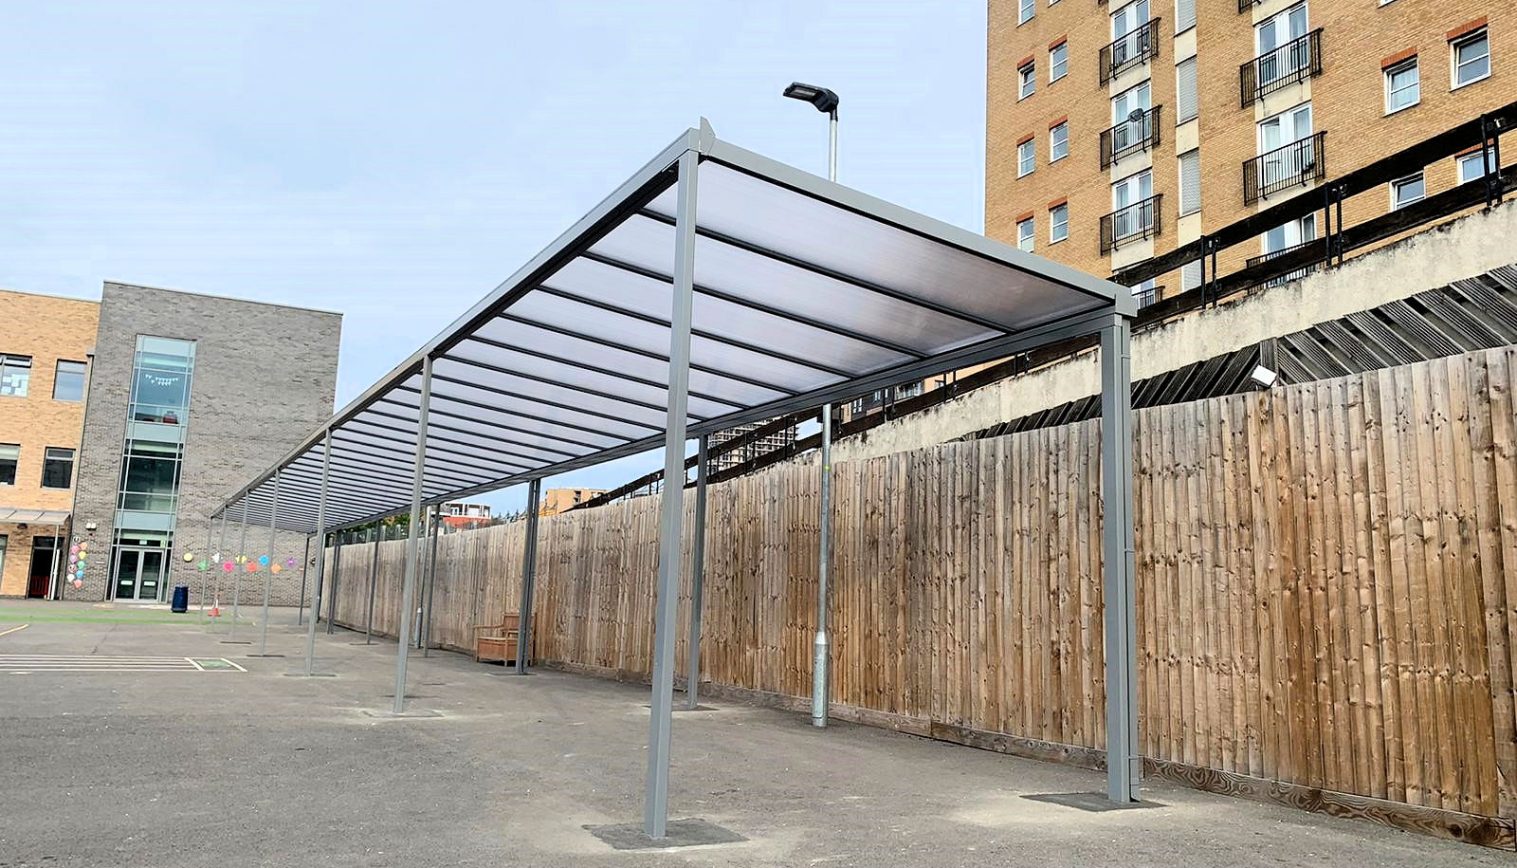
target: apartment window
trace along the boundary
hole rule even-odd
[[[1103,219],[1103,243],[1103,254],[1118,246],[1123,240],[1135,237],[1147,237],[1155,231],[1158,225],[1151,171],[1145,170],[1112,185],[1113,212]]]
[[[1033,218],[1029,217],[1017,223],[1017,247],[1026,252],[1033,252],[1034,248],[1035,223]]]
[[[1050,128],[1049,163],[1055,162],[1068,156],[1068,124],[1066,120]]]
[[[19,458],[20,448],[18,444],[0,444],[0,485],[14,485]]]
[[[11,397],[26,397],[28,393],[32,362],[31,356],[11,355],[0,353],[0,396]]]
[[[1180,181],[1179,214],[1182,216],[1198,212],[1201,208],[1201,171],[1198,148],[1179,155],[1179,173]]]
[[[1181,269],[1181,290],[1186,291],[1198,288],[1201,284],[1203,269],[1202,260],[1198,259],[1186,263]]]
[[[1025,23],[1035,16],[1035,0],[1019,0],[1019,5],[1018,24]]]
[[[1423,173],[1419,172],[1415,174],[1392,182],[1390,186],[1391,190],[1391,206],[1393,210],[1402,208],[1423,199],[1425,195],[1425,183]]]
[[[56,367],[53,391],[53,400],[77,402],[83,399],[85,383],[86,366],[83,362],[59,360]]]
[[[1490,54],[1488,32],[1483,29],[1451,41],[1453,71],[1452,75],[1453,89],[1485,79],[1490,76]]]
[[[1306,4],[1302,3],[1273,16],[1256,27],[1256,42],[1257,58],[1255,62],[1258,88],[1265,89],[1270,84],[1304,68],[1310,59],[1310,49],[1306,42],[1299,40],[1306,35],[1309,29]]]
[[[1132,287],[1131,290],[1136,306],[1140,309],[1147,307],[1157,300],[1157,287],[1155,279],[1149,278]]]
[[[1494,148],[1489,146],[1483,151],[1479,151],[1456,158],[1458,180],[1460,184],[1484,177],[1486,170],[1486,160],[1489,159],[1492,168],[1500,168],[1497,164],[1497,156]]]
[[[1050,49],[1049,56],[1050,70],[1049,79],[1050,83],[1066,76],[1068,69],[1068,53],[1067,42],[1058,44]]]
[[[1416,105],[1420,102],[1420,75],[1417,57],[1414,57],[1386,68],[1384,72],[1386,92],[1386,113],[1391,114]]]
[[[1018,99],[1024,99],[1031,95],[1035,92],[1035,84],[1036,80],[1035,71],[1035,64],[1029,62],[1018,69],[1019,82]]]
[[[1068,204],[1060,204],[1051,208],[1049,213],[1050,225],[1050,243],[1056,243],[1068,239]]]
[[[1308,215],[1274,228],[1266,232],[1263,237],[1262,256],[1256,260],[1250,259],[1248,265],[1275,259],[1295,251],[1302,245],[1310,243],[1316,239],[1316,215]],[[1285,274],[1271,278],[1262,285],[1269,287],[1282,285],[1303,278],[1316,269],[1315,263],[1308,265]]]
[[[1177,109],[1176,124],[1182,124],[1197,117],[1198,113],[1197,75],[1196,58],[1192,57],[1176,65],[1177,87]]]
[[[1195,0],[1176,0],[1175,34],[1180,34],[1196,26],[1196,7]]]
[[[1035,167],[1035,148],[1033,139],[1029,139],[1020,143],[1017,148],[1018,162],[1018,178],[1022,177],[1032,173]]]
[[[45,488],[59,488],[66,489],[71,486],[75,452],[72,448],[47,447],[45,453],[41,485]]]
[[[8,536],[4,534],[0,534],[0,575],[3,575],[4,569],[6,552],[8,543]]]

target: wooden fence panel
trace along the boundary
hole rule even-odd
[[[1516,650],[1511,640],[1517,624],[1517,350],[1507,348],[1338,379],[1137,412],[1134,429],[1141,744],[1158,763],[1511,821],[1517,814]],[[848,708],[965,733],[982,732],[1073,749],[1105,746],[1101,581],[1100,425],[1099,420],[837,465],[834,469],[831,639],[833,701]],[[701,678],[794,700],[809,696],[817,579],[817,467],[788,464],[710,487]],[[659,497],[647,497],[541,520],[534,646],[538,658],[625,678],[649,676]],[[442,536],[438,546],[432,638],[441,647],[470,650],[472,624],[492,622],[519,606],[522,524]],[[338,593],[338,620],[362,629],[367,604],[369,549],[345,549]],[[404,542],[382,542],[374,631],[392,636],[397,625]],[[676,640],[682,676],[688,638],[690,536],[686,533]],[[693,491],[685,492],[687,529],[693,519]]]

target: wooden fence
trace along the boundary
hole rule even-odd
[[[1148,771],[1208,788],[1358,816],[1511,848],[1517,801],[1512,632],[1517,629],[1517,348],[1506,348],[1333,380],[1140,411],[1135,426],[1141,744]],[[1104,730],[1098,421],[845,463],[834,468],[833,695],[840,716],[1018,753],[1100,765]],[[783,466],[711,487],[701,678],[799,709],[809,695],[817,536],[815,468]],[[644,498],[542,520],[534,655],[576,670],[628,678],[649,677],[658,498]],[[516,609],[523,526],[515,524],[441,538],[433,636],[439,646],[467,650],[471,626]],[[337,620],[362,628],[368,591],[368,551],[344,549]],[[383,543],[375,631],[394,634],[403,542]],[[678,659],[684,661],[688,568],[681,599]]]

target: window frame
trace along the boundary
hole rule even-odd
[[[1018,27],[1032,20],[1036,15],[1036,0],[1018,0]]]
[[[1019,250],[1029,253],[1035,252],[1035,244],[1036,232],[1035,217],[1031,216],[1016,222],[1016,245]],[[1024,238],[1023,230],[1024,226],[1028,230]]]
[[[1017,179],[1032,175],[1036,167],[1035,136],[1017,144]],[[1025,156],[1027,167],[1024,171],[1024,148],[1028,149]]]
[[[1068,157],[1069,153],[1068,120],[1049,128],[1049,164],[1055,163]],[[1063,131],[1063,154],[1057,154],[1055,132]]]
[[[25,381],[20,391],[7,394],[0,392],[0,398],[29,398],[32,373],[35,369],[35,360],[33,356],[0,352],[0,383],[4,382],[8,369],[16,371],[26,370]]]
[[[1394,211],[1402,209],[1426,198],[1426,180],[1424,171],[1419,171],[1394,180],[1389,183],[1390,197],[1390,210]],[[1415,198],[1402,202],[1398,200],[1397,191],[1403,185],[1415,180],[1422,185],[1422,192]]]
[[[1420,58],[1417,54],[1384,68],[1382,72],[1384,93],[1384,106],[1385,116],[1389,116],[1415,107],[1420,104]],[[1396,90],[1393,83],[1395,74],[1409,70],[1416,71],[1416,81],[1413,86],[1416,90],[1416,96],[1413,101],[1398,107],[1392,107],[1392,98]]]
[[[1177,217],[1183,217],[1199,213],[1202,209],[1200,186],[1201,172],[1199,146],[1176,155],[1177,179]],[[1185,210],[1188,187],[1185,182],[1185,158],[1194,154],[1197,165],[1197,191],[1195,207],[1190,210]]]
[[[1067,40],[1049,48],[1049,85],[1068,76],[1068,46]],[[1056,58],[1056,52],[1063,55],[1062,62]],[[1063,71],[1055,74],[1062,64]]]
[[[1490,154],[1492,163],[1499,163],[1494,147],[1488,145],[1483,148],[1466,154],[1455,156],[1457,183],[1462,184],[1481,179],[1485,177],[1485,155]],[[1464,178],[1464,168],[1465,164],[1472,161],[1478,161],[1479,170],[1475,175],[1469,178]],[[1497,164],[1495,168],[1499,171],[1501,167]]]
[[[1069,217],[1068,202],[1049,208],[1049,219],[1050,245],[1062,242],[1069,238]],[[1063,234],[1055,237],[1055,229],[1061,226],[1063,227]],[[1062,221],[1058,220],[1055,215],[1062,212],[1063,217]]]
[[[42,471],[40,479],[40,487],[44,489],[57,490],[67,490],[73,488],[74,473],[77,460],[77,450],[67,447],[50,447],[44,447]],[[65,483],[61,485],[49,485],[49,467],[59,462],[66,462],[67,467]],[[53,452],[67,453],[67,458],[63,459],[53,456]]]
[[[1036,61],[1030,61],[1018,67],[1018,102],[1024,100],[1036,93]]]
[[[0,476],[0,487],[14,486],[19,470],[21,455],[21,443],[0,443],[0,450],[14,449],[14,455],[7,457],[0,457],[0,467],[5,463],[10,463],[9,472],[10,477],[7,481]]]
[[[88,363],[69,359],[57,359],[55,365],[55,373],[53,383],[52,400],[73,403],[83,402],[87,385]],[[77,365],[79,368],[77,372],[78,380],[78,397],[59,397],[59,384],[64,381],[64,365]],[[73,376],[75,372],[71,371],[69,376]]]
[[[1492,54],[1488,27],[1481,27],[1449,41],[1450,53],[1450,90],[1454,91],[1490,78],[1492,73]],[[1477,41],[1485,41],[1485,73],[1462,83],[1458,79],[1460,64],[1458,54],[1460,47]]]

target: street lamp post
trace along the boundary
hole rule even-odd
[[[813,649],[812,724],[819,728],[827,726],[829,687],[828,589],[830,558],[830,497],[831,481],[830,450],[832,435],[832,403],[823,405],[820,457],[819,540],[817,626]],[[828,180],[837,181],[837,143],[839,98],[833,90],[794,81],[783,93],[785,97],[807,102],[829,116],[829,141]]]

